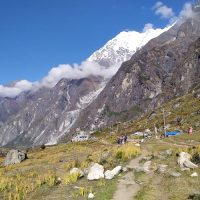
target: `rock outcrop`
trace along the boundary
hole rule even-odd
[[[153,109],[158,106],[174,98],[188,93],[196,86],[200,83],[200,69],[199,65],[200,59],[200,12],[196,12],[194,17],[178,23],[174,25],[171,29],[152,40],[140,50],[136,52],[130,60],[124,63],[113,78],[109,82],[94,102],[87,107],[80,115],[74,126],[74,128],[78,127],[90,130],[105,126],[115,122],[119,122],[135,118],[139,116],[143,113]]]
[[[7,153],[4,164],[6,166],[14,164],[16,164],[20,163],[26,159],[27,159],[27,154],[25,152],[18,150],[11,150]]]

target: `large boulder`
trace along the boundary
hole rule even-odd
[[[104,167],[101,165],[97,163],[93,164],[92,166],[89,170],[87,178],[89,180],[97,180],[103,178],[104,178]]]
[[[113,177],[117,175],[122,171],[122,167],[120,166],[115,167],[113,170],[107,170],[105,173],[105,179],[109,179],[108,180],[115,178]]]
[[[11,150],[7,153],[4,164],[6,166],[14,164],[20,163],[24,160],[27,159],[27,153],[23,151],[17,150]]]
[[[181,152],[179,155],[178,160],[178,164],[179,164],[181,168],[189,168],[193,169],[198,167],[198,166],[190,161],[191,157],[191,155],[189,153],[185,152]]]

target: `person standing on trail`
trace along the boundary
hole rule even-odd
[[[191,127],[189,127],[188,131],[188,135],[189,133],[191,135],[193,131],[193,128]]]
[[[125,134],[124,139],[125,144],[126,143],[128,138],[127,134]]]

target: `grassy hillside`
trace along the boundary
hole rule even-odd
[[[0,168],[0,199],[14,199],[18,200],[25,199],[85,199],[85,196],[91,191],[96,193],[96,199],[111,199],[112,195],[115,190],[117,178],[110,181],[101,180],[97,181],[87,181],[86,177],[78,180],[76,176],[69,176],[69,170],[75,166],[84,170],[89,167],[94,161],[104,165],[105,169],[111,169],[119,164],[123,165],[131,158],[139,154],[139,149],[135,147],[131,147],[124,148],[98,141],[89,141],[91,142],[86,142],[66,144],[62,144],[44,149],[33,149],[28,151],[28,159],[23,162],[22,163]],[[61,184],[57,182],[58,177],[61,178]],[[119,156],[121,152],[124,153],[120,158]],[[1,163],[3,163],[3,158],[1,158]]]
[[[200,190],[200,181],[199,177],[190,178],[190,174],[194,171],[186,171],[182,172],[176,162],[177,158],[176,154],[183,150],[188,152],[192,155],[200,155],[200,99],[193,97],[193,94],[189,94],[183,97],[177,98],[157,109],[146,114],[142,117],[134,121],[114,125],[98,131],[94,135],[98,140],[77,143],[61,144],[51,147],[47,147],[43,150],[39,148],[30,149],[28,152],[28,159],[19,164],[4,167],[0,166],[0,199],[4,200],[39,199],[60,199],[87,199],[87,194],[91,191],[95,193],[95,199],[100,200],[111,200],[116,189],[119,176],[109,181],[102,180],[94,181],[88,181],[85,177],[80,179],[75,176],[69,176],[69,170],[74,167],[78,167],[84,170],[90,166],[94,161],[104,165],[105,169],[111,169],[117,165],[121,165],[125,166],[127,162],[139,154],[140,150],[131,143],[121,147],[116,144],[116,140],[118,136],[126,133],[131,138],[137,141],[137,137],[132,136],[132,132],[143,131],[148,128],[153,132],[155,124],[159,130],[159,134],[163,133],[162,129],[163,125],[163,116],[162,109],[165,108],[166,122],[169,130],[181,129],[184,133],[183,135],[161,139],[157,139],[153,138],[142,143],[141,150],[152,156],[152,161],[154,168],[159,164],[167,164],[169,169],[181,173],[181,177],[176,178],[168,175],[155,172],[151,174],[137,173],[135,175],[137,182],[140,183],[140,189],[134,199],[186,199],[191,195],[197,194]],[[172,155],[163,159],[159,156],[160,152],[168,149],[172,150]],[[189,126],[193,127],[194,131],[193,135],[188,135],[187,130]],[[4,158],[1,156],[0,161],[3,165]],[[200,168],[195,170],[200,176]]]

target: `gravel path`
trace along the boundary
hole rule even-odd
[[[135,182],[134,172],[131,170],[124,176],[120,179],[118,184],[117,189],[113,197],[113,200],[133,200],[133,197],[136,195],[140,188],[140,185]],[[139,162],[144,156],[144,154],[141,154],[140,156],[130,161],[128,165],[129,168],[134,168],[138,166],[139,166]]]

